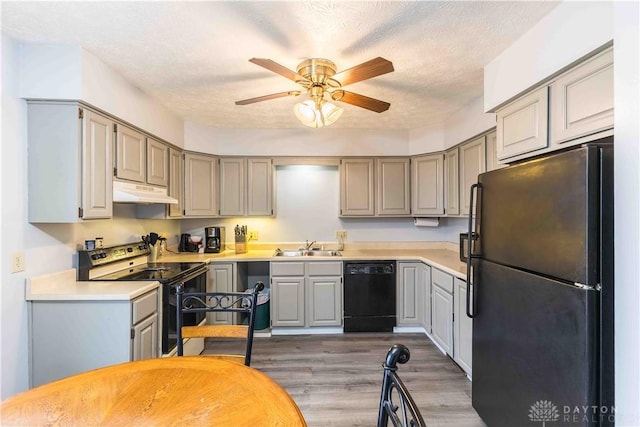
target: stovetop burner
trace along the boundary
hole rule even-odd
[[[122,281],[133,281],[156,280],[166,284],[176,282],[194,274],[199,274],[208,269],[204,262],[162,262],[146,263],[150,250],[146,243],[142,242],[84,251],[79,251],[79,263],[78,274],[79,280]],[[100,275],[91,272],[107,266],[114,266],[111,273]],[[123,268],[115,272],[115,268]]]
[[[171,281],[176,279],[185,274],[189,274],[200,267],[205,265],[202,263],[149,263],[122,270],[103,276],[97,277],[96,280],[100,280],[107,281],[111,280],[130,281],[155,280],[164,281]]]

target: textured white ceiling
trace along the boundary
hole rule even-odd
[[[287,97],[244,106],[235,106],[234,101],[299,88],[294,82],[248,62],[251,57],[269,58],[292,70],[305,58],[320,57],[332,60],[340,71],[379,56],[394,62],[395,72],[348,86],[348,90],[392,103],[390,109],[380,114],[342,103],[345,113],[333,128],[410,129],[438,124],[482,93],[483,67],[559,3],[543,1],[485,2],[433,1],[307,1],[265,2],[261,1],[167,2],[50,2],[2,1],[2,31],[21,41],[35,43],[56,43],[81,45],[184,119],[214,127],[241,128],[298,128],[302,126],[293,115],[292,106],[302,98]]]

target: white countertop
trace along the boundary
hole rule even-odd
[[[460,261],[458,252],[447,249],[419,249],[406,248],[402,249],[349,249],[342,251],[342,256],[324,257],[317,256],[309,257],[279,257],[273,256],[274,250],[268,249],[251,250],[243,254],[237,254],[232,250],[226,250],[221,253],[169,253],[159,258],[157,262],[204,262],[209,263],[213,262],[254,261],[322,261],[332,260],[337,261],[380,260],[411,261],[421,261],[450,274],[462,279],[466,279],[466,265]]]
[[[26,293],[26,301],[85,301],[89,300],[118,301],[128,301],[155,289],[159,287],[160,283],[155,281],[78,281],[75,268],[60,272],[31,278],[27,280]]]

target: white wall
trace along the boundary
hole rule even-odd
[[[484,113],[484,98],[481,96],[471,101],[463,108],[453,114],[445,121],[444,128],[444,148],[447,149],[473,137],[487,131],[496,126],[496,115],[493,113]]]
[[[609,41],[613,39],[614,30],[613,7],[623,2],[611,1],[598,2],[566,1],[559,5],[485,67],[484,80],[484,111],[491,111],[545,79],[550,77]]]
[[[615,213],[615,361],[616,367],[615,386],[616,426],[640,426],[640,316],[637,311],[640,306],[640,244],[640,193],[640,171],[639,90],[639,7],[637,2],[564,2],[493,61],[485,67],[485,107],[488,111],[552,75],[561,68],[613,40],[614,44],[615,135],[614,173]]]
[[[259,155],[282,156],[354,156],[361,155],[372,156],[395,155],[408,155],[409,151],[408,130],[373,130],[328,128],[314,129],[231,129],[211,128],[192,122],[185,122],[185,149],[221,155]]]
[[[617,425],[640,426],[640,316],[639,312],[640,300],[640,210],[640,68],[639,62],[640,42],[640,7],[638,2],[616,2],[615,7],[614,58],[615,140],[614,160],[615,166],[614,178],[615,184],[615,293],[616,391]]]
[[[127,205],[114,205],[114,220],[89,221],[77,224],[44,224],[32,225],[27,222],[27,113],[26,102],[20,98],[19,87],[21,47],[18,43],[2,34],[2,102],[1,120],[2,124],[1,165],[1,186],[2,202],[0,258],[1,262],[0,303],[0,398],[4,398],[28,388],[28,336],[25,294],[25,278],[55,272],[74,267],[76,262],[77,245],[89,238],[104,237],[105,245],[137,241],[141,235],[154,231],[162,235],[173,236],[179,234],[179,225],[177,221],[136,220],[134,207]],[[11,274],[10,258],[13,252],[24,252],[26,272]]]
[[[49,45],[38,45],[24,44],[20,50],[21,75],[20,88],[20,96],[24,98],[82,100],[175,145],[182,147],[184,143],[183,121],[148,95],[127,81],[112,69],[87,51],[77,46]]]
[[[276,218],[243,218],[198,220],[194,219],[183,221],[183,231],[197,235],[204,235],[204,226],[226,226],[226,239],[233,239],[233,228],[236,224],[247,225],[250,231],[259,231],[259,242],[291,242],[290,249],[308,240],[336,244],[335,230],[347,230],[347,242],[367,242],[400,241],[412,242],[425,241],[446,241],[457,243],[459,233],[464,231],[467,224],[466,220],[459,218],[441,218],[439,227],[415,227],[412,218],[379,219],[371,218],[339,218],[339,173],[337,167],[296,165],[276,167]]]

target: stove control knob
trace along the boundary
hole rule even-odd
[[[100,256],[100,258],[106,258],[107,256],[107,254],[105,253],[101,253]]]
[[[96,260],[101,256],[98,254],[92,254],[91,257],[92,260]]]
[[[133,252],[133,248],[132,247],[128,247],[127,250],[127,252]]]

